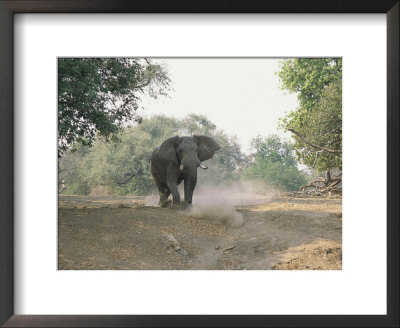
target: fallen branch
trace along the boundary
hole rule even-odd
[[[314,184],[318,182],[323,182],[324,184],[325,180],[321,177],[318,179],[313,181],[306,185],[300,187],[299,190],[301,191],[306,188],[309,187],[318,187],[314,185]]]
[[[330,186],[328,185],[326,186],[327,188],[321,191],[323,192],[327,192],[332,190],[335,189],[336,186],[340,183],[341,183],[341,179],[340,181],[333,182]]]
[[[313,181],[306,185],[300,187],[298,191],[303,193],[303,195],[310,194],[317,196],[322,196],[328,193],[333,192],[339,194],[343,193],[339,185],[342,181],[341,172],[334,177],[333,178],[329,169],[324,176],[317,179]],[[313,188],[313,190],[307,190],[307,188]],[[317,185],[322,184],[323,185]]]

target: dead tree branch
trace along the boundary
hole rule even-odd
[[[109,186],[114,184],[114,183],[118,185],[123,185],[127,183],[132,180],[135,176],[140,175],[144,172],[142,171],[137,171],[139,172],[132,173],[128,173],[123,176],[127,178],[126,179],[122,181],[111,181],[107,183],[101,183],[98,185],[105,186]]]
[[[321,177],[318,179],[313,181],[306,185],[300,187],[299,190],[301,191],[305,189],[305,188],[312,187],[318,187],[314,184],[320,182],[324,183],[326,181]]]
[[[137,174],[141,174],[139,172],[135,173],[129,173],[124,176],[127,176],[127,179],[123,180],[125,181],[119,182],[115,182],[119,185],[122,185],[127,183]]]
[[[341,153],[341,150],[335,150],[328,148],[317,145],[314,144],[310,142],[303,136],[294,130],[293,129],[289,129],[287,130],[295,134],[305,143],[314,148],[318,149],[332,153],[339,154]]]
[[[322,196],[327,194],[329,195],[332,193],[339,195],[343,192],[340,185],[342,181],[341,172],[333,177],[330,171],[327,171],[324,177],[321,177],[313,181],[306,185],[300,187],[299,190],[303,195],[309,195]]]

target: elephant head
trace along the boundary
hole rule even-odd
[[[159,148],[153,154],[151,163],[153,176],[159,189],[161,198],[166,199],[172,192],[174,204],[180,202],[180,197],[177,189],[177,185],[184,180],[185,202],[191,204],[193,192],[197,182],[197,168],[207,169],[200,163],[211,158],[220,147],[214,139],[210,137],[202,135],[194,135],[191,137],[181,137],[177,136],[170,138],[163,142]],[[167,192],[161,195],[163,190]]]
[[[208,166],[202,166],[201,162],[212,158],[214,154],[220,147],[213,138],[202,135],[194,135],[191,137],[181,137],[177,136],[170,138],[163,142],[159,149],[159,153],[161,158],[175,164],[180,172],[185,171],[191,171],[195,170],[199,167],[204,169]]]

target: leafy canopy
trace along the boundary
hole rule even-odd
[[[338,58],[303,58],[284,60],[281,64],[281,69],[278,73],[282,84],[282,88],[297,94],[299,102],[298,108],[293,110],[280,121],[280,127],[286,130],[291,129],[297,132],[312,144],[339,152],[337,153],[328,152],[309,145],[297,135],[293,134],[295,142],[293,146],[296,152],[297,158],[303,163],[320,171],[329,170],[335,168],[341,169],[342,158],[341,154],[342,146],[342,60]]]
[[[262,180],[268,185],[280,190],[296,190],[307,182],[303,173],[298,170],[291,146],[288,142],[282,140],[276,135],[272,135],[264,138],[260,136],[253,139],[251,147],[254,151],[253,158],[253,163],[243,171],[243,175],[249,179]]]
[[[153,64],[148,59],[118,58],[59,58],[58,63],[58,133],[59,157],[68,149],[76,149],[76,143],[91,146],[97,136],[105,141],[118,140],[118,134],[126,122],[140,122],[141,118],[136,113],[138,106],[139,94],[147,93],[154,97],[165,95],[169,88],[170,80],[164,67]]]
[[[76,152],[67,152],[60,160],[59,168],[60,178],[64,180],[66,187],[65,193],[72,194],[97,194],[138,195],[147,195],[156,190],[150,171],[149,163],[153,149],[158,146],[166,139],[174,135],[206,134],[215,138],[221,148],[207,163],[209,170],[198,170],[198,181],[200,185],[206,182],[219,183],[233,180],[238,168],[245,162],[245,156],[241,153],[239,144],[235,137],[228,136],[222,131],[217,130],[216,126],[204,116],[191,114],[181,120],[163,116],[156,116],[145,120],[139,125],[124,128],[121,134],[121,142],[110,144],[103,143],[98,137],[94,142],[93,147],[89,148],[79,145]]]

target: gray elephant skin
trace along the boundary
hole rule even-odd
[[[160,197],[160,206],[165,208],[168,204],[168,197],[172,193],[173,205],[180,204],[180,195],[178,191],[178,185],[184,180],[184,202],[186,205],[192,203],[193,192],[197,182],[197,168],[208,169],[200,163],[211,158],[213,158],[214,153],[221,148],[213,138],[203,135],[194,135],[191,137],[183,137],[175,136],[166,140],[158,147],[153,152],[151,158],[151,172],[157,186]]]

